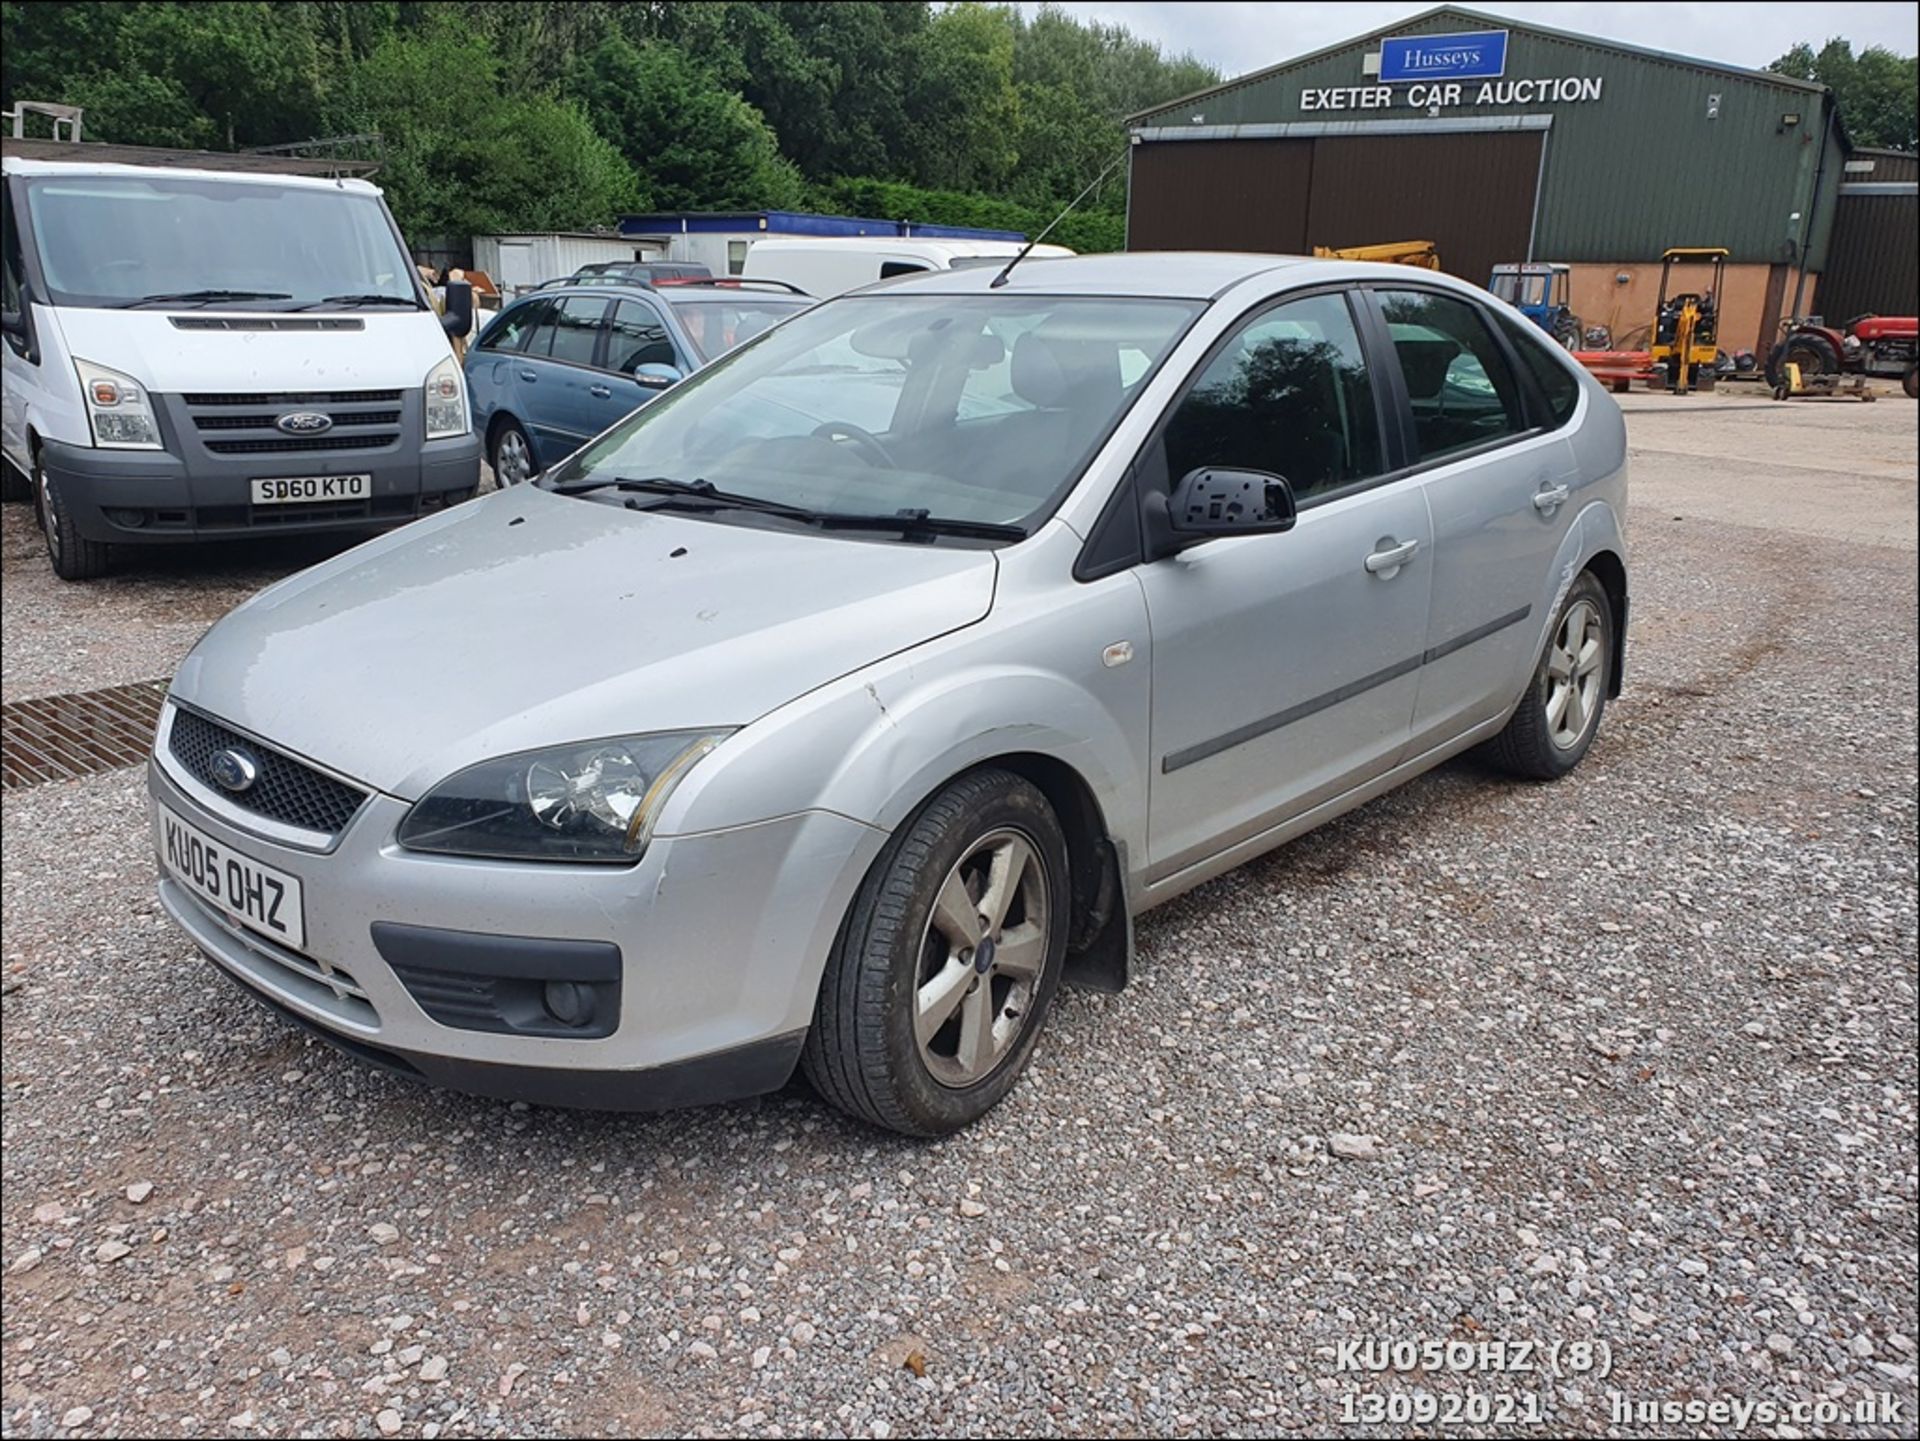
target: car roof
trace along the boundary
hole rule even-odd
[[[1154,251],[1106,253],[1059,258],[1030,256],[1014,268],[1005,289],[1035,293],[1198,299],[1212,299],[1247,280],[1300,267],[1314,267],[1314,278],[1333,280],[1434,274],[1402,267],[1263,253]],[[891,279],[883,283],[888,294],[909,290],[949,294],[988,293],[1004,267],[976,266]]]
[[[342,189],[364,194],[380,194],[380,188],[365,180],[347,177],[336,178],[247,171],[221,170],[168,166],[145,166],[89,162],[40,160],[9,156],[4,161],[4,173],[26,177],[98,177],[152,179],[176,177],[199,181],[216,181],[240,185],[266,185],[300,187],[316,189]]]

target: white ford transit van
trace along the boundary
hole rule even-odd
[[[896,276],[986,264],[1004,265],[1023,249],[1023,241],[870,237],[782,237],[757,240],[746,253],[742,277],[782,281],[822,299]],[[1060,245],[1036,244],[1029,259],[1066,257],[1076,253]]]
[[[480,446],[472,431],[463,375],[448,338],[471,327],[470,292],[455,286],[444,317],[436,314],[378,189],[365,181],[8,158],[4,165],[3,445],[9,494],[33,498],[55,572],[69,580],[103,574],[115,546],[281,533],[386,528],[469,497],[478,485]]]

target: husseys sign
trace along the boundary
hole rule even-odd
[[[1428,111],[1438,108],[1580,103],[1601,100],[1604,77],[1579,75],[1506,78],[1508,31],[1491,31],[1383,39],[1381,43],[1377,83],[1359,86],[1307,88],[1300,93],[1301,111],[1390,110],[1399,107]]]

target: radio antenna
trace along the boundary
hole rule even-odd
[[[1103,183],[1108,177],[1126,158],[1128,151],[1124,150],[1106,168],[1057,214],[1051,222],[1009,261],[1005,268],[990,282],[990,288],[1000,288],[1006,283],[1012,271],[1037,245],[1043,241],[1076,206]]]

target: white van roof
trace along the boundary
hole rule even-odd
[[[1024,242],[989,239],[896,237],[885,236],[849,237],[771,236],[755,242],[748,252],[812,252],[902,255],[925,260],[945,268],[956,258],[984,256],[1014,256],[1023,248]],[[1056,258],[1070,256],[1076,253],[1065,247],[1051,244],[1035,246],[1033,253],[1034,258]]]
[[[252,184],[347,190],[365,194],[380,195],[380,188],[362,179],[307,176],[251,171],[201,169],[170,166],[149,166],[71,161],[51,161],[8,156],[0,164],[7,175],[144,178],[176,177],[241,185]]]

